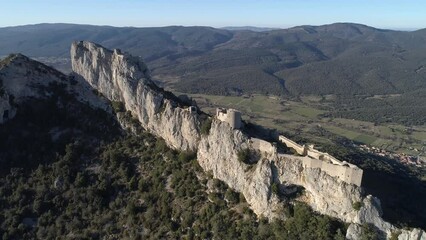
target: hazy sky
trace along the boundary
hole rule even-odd
[[[168,0],[58,0],[0,0],[0,27],[39,23],[76,23],[100,25],[125,26],[201,25],[214,27],[235,26],[291,27],[297,25],[318,25],[339,22],[355,22],[381,28],[406,29],[426,28],[426,0],[290,0]]]

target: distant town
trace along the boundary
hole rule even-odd
[[[426,166],[426,157],[419,155],[423,152],[417,149],[412,149],[415,151],[420,153],[416,156],[403,153],[397,153],[386,151],[386,150],[375,147],[371,147],[366,145],[357,145],[360,149],[373,154],[384,157],[388,157],[389,158],[397,161],[405,165],[414,165],[419,167]]]

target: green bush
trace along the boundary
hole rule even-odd
[[[117,101],[113,101],[112,100],[111,105],[113,109],[116,113],[121,112],[125,112],[125,107],[123,102]]]
[[[398,237],[401,233],[401,231],[393,231],[391,234],[391,236],[389,240],[398,240]]]
[[[272,182],[271,189],[272,193],[276,194],[278,196],[280,194],[279,189],[279,187],[277,183],[275,181],[273,184]]]
[[[208,135],[210,131],[212,122],[211,118],[208,118],[203,121],[202,122],[200,131],[202,135]]]
[[[233,204],[239,203],[239,194],[231,189],[229,188],[226,190],[225,197],[230,203],[235,203]]]
[[[244,163],[249,164],[250,155],[250,151],[247,147],[246,149],[239,150],[237,154],[238,158],[239,161]]]
[[[357,201],[359,202],[354,202],[352,205],[352,206],[355,210],[359,211],[363,205],[362,202]]]
[[[360,239],[363,240],[375,240],[379,237],[374,225],[366,223],[365,223],[361,225],[361,234]]]

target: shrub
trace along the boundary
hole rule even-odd
[[[181,152],[180,152],[178,156],[178,160],[182,163],[185,163],[190,161],[191,160],[196,158],[196,153],[187,151],[183,151]]]
[[[359,202],[354,202],[352,205],[355,210],[359,211],[361,208],[363,204],[362,203],[358,201]]]
[[[240,150],[237,154],[238,156],[238,160],[241,162],[248,164],[249,162],[250,154],[250,150],[248,148]]]
[[[125,107],[123,103],[124,102],[116,101],[112,101],[111,104],[112,107],[115,112],[125,112]]]
[[[225,197],[229,202],[234,203],[239,203],[239,194],[233,191],[232,189],[228,188],[225,194]]]
[[[202,135],[208,135],[210,131],[212,122],[211,118],[208,118],[202,122],[200,131]]]
[[[271,187],[271,191],[278,196],[279,194],[279,188],[278,184],[274,182],[275,183],[272,183]]]
[[[361,227],[361,234],[360,239],[363,240],[375,240],[379,237],[377,232],[374,226],[375,225],[364,223]]]
[[[391,234],[390,240],[398,240],[398,236],[401,234],[401,231],[393,231]]]

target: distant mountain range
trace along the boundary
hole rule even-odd
[[[233,31],[247,31],[262,32],[274,30],[277,30],[281,28],[272,28],[264,27],[246,26],[229,26],[221,28],[222,29]]]
[[[0,28],[0,56],[14,52],[18,52],[34,57],[42,57],[69,58],[69,46],[72,41],[84,39],[97,42],[109,48],[118,48],[136,55],[142,55],[147,62],[155,78],[164,82],[173,89],[184,92],[218,94],[258,93],[280,95],[318,94],[371,95],[396,94],[410,94],[426,88],[426,29],[409,32],[378,29],[363,25],[348,23],[337,23],[323,26],[304,26],[259,32],[246,30],[260,30],[249,27],[240,32],[238,28],[218,29],[207,27],[183,27],[177,26],[145,28],[100,26],[65,24],[42,24]]]

